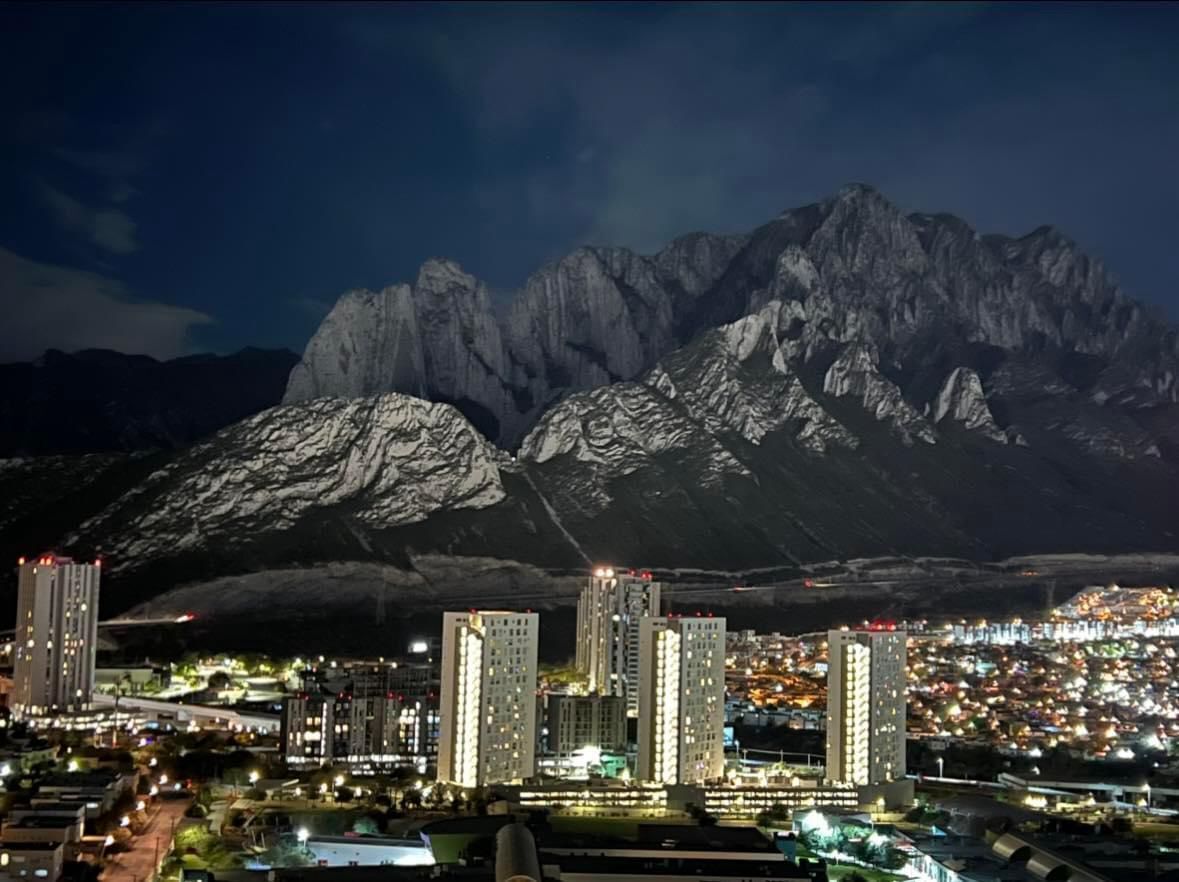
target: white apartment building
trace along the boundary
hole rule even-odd
[[[660,615],[660,583],[653,581],[649,571],[617,571],[610,567],[595,568],[579,598],[577,613],[576,668],[587,676],[589,692],[625,698],[627,705],[627,716],[638,716],[637,686],[639,674],[639,623],[642,618]]]
[[[12,708],[18,716],[33,717],[85,709],[89,706],[94,687],[100,576],[100,564],[76,563],[70,558],[47,554],[33,560],[21,560],[19,567],[17,613],[14,643],[14,683],[12,693]]]
[[[828,666],[827,779],[857,786],[883,784],[902,779],[905,774],[906,660],[906,632],[886,629],[834,630],[828,633],[829,661]]]
[[[531,777],[535,774],[537,662],[540,618],[534,613],[494,611],[474,611],[467,613],[444,613],[438,759],[438,780],[473,787],[512,782]]]
[[[648,617],[641,620],[640,638],[638,779],[665,784],[696,784],[721,777],[724,770],[723,742],[724,708],[725,618]]]

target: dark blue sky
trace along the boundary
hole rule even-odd
[[[629,6],[596,6],[31,5],[0,6],[0,71],[5,96],[0,151],[0,360],[31,357],[43,348],[99,345],[160,355],[255,345],[301,348],[330,304],[345,289],[411,280],[427,256],[452,256],[505,297],[541,263],[584,243],[615,243],[650,251],[683,231],[747,231],[785,208],[821,198],[848,181],[870,182],[907,210],[949,211],[987,232],[1021,233],[1051,222],[1106,260],[1131,294],[1179,315],[1179,5]]]

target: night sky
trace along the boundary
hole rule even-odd
[[[101,346],[163,357],[249,345],[302,347],[336,297],[347,288],[410,281],[428,256],[453,257],[505,299],[538,265],[583,243],[618,244],[648,251],[689,230],[746,231],[790,207],[827,196],[851,180],[871,183],[906,210],[951,211],[985,232],[1022,233],[1051,222],[1106,260],[1131,295],[1179,311],[1179,5],[713,6],[554,6],[12,5],[0,6],[0,74],[5,95],[0,140],[0,360],[33,358],[44,349]]]

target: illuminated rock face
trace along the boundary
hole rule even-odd
[[[99,533],[113,537],[105,544],[115,569],[138,566],[152,559],[207,549],[245,547],[264,534],[279,534],[327,512],[347,512],[358,531],[386,529],[422,521],[438,510],[484,509],[505,498],[497,461],[501,455],[452,407],[396,394],[364,399],[325,399],[274,408],[234,426],[190,450],[81,527],[82,535]]]
[[[413,284],[343,296],[291,374],[285,404],[239,423],[187,451],[131,467],[96,461],[93,488],[66,464],[0,462],[0,496],[29,503],[51,497],[57,531],[37,544],[108,553],[113,571],[143,583],[233,576],[339,562],[404,564],[422,553],[571,569],[599,559],[712,569],[775,566],[875,555],[946,555],[987,558],[1059,549],[1106,552],[1171,548],[1179,483],[1179,406],[1175,401],[1176,332],[1122,294],[1099,266],[1051,229],[1016,239],[980,235],[950,216],[904,215],[871,189],[853,186],[822,203],[786,212],[746,237],[686,236],[652,257],[612,248],[583,248],[535,273],[500,315],[485,286],[448,261],[428,261]]]
[[[537,270],[497,316],[485,285],[448,260],[429,260],[414,283],[344,294],[316,333],[289,379],[286,403],[321,397],[360,397],[395,391],[455,404],[491,440],[514,447],[549,407],[570,393],[637,378],[703,332],[757,312],[772,301],[780,304],[782,357],[796,368],[839,360],[829,381],[912,442],[932,443],[932,429],[902,407],[898,394],[920,413],[956,367],[976,371],[984,398],[996,353],[1033,354],[1073,391],[1081,389],[1093,402],[1150,406],[1179,402],[1179,334],[1141,305],[1125,296],[1103,267],[1050,227],[1019,238],[981,235],[952,215],[904,215],[869,186],[853,185],[828,200],[784,213],[746,236],[688,235],[650,256],[610,247],[582,248]],[[913,387],[911,377],[928,373],[940,364],[935,388]]]

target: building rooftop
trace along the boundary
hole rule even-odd
[[[622,856],[562,855],[556,862],[562,872],[607,876],[616,875],[632,877],[637,875],[656,877],[663,875],[694,876],[704,875],[711,879],[726,877],[745,879],[764,877],[779,879],[809,879],[822,865],[818,863],[795,864],[789,861],[724,860],[720,861],[678,857],[640,858]]]
[[[556,832],[549,830],[536,831],[537,844],[539,851],[587,848],[621,850],[705,851],[726,852],[740,851],[764,854],[774,860],[781,860],[781,854],[770,840],[753,827],[731,827],[684,825],[638,824],[635,838],[630,838],[586,832]]]
[[[106,787],[117,781],[122,777],[121,773],[114,769],[100,767],[72,772],[58,772],[47,775],[41,782],[41,788],[51,787],[58,788],[77,788]]]
[[[38,829],[66,829],[78,823],[79,819],[75,817],[35,815],[27,815],[18,819],[5,822],[5,828]]]

